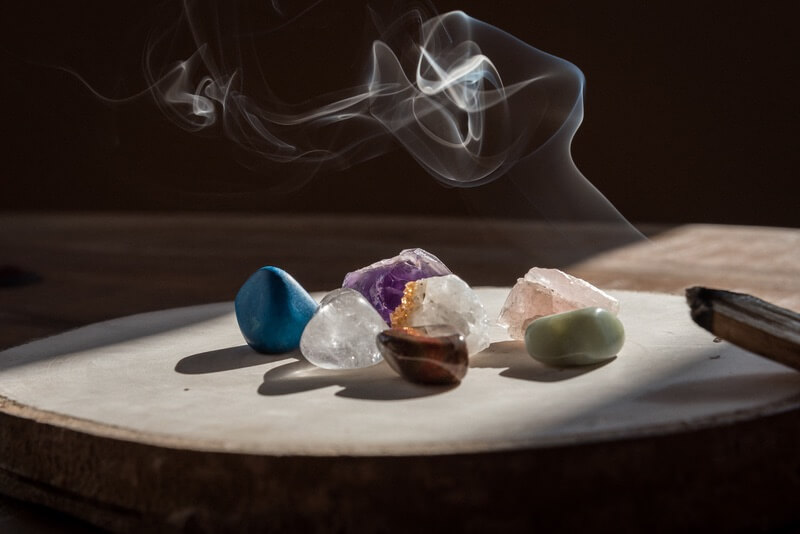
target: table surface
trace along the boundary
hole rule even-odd
[[[0,216],[0,349],[101,320],[146,311],[232,299],[246,277],[264,264],[278,265],[294,275],[308,290],[327,290],[339,286],[344,273],[415,245],[433,252],[472,285],[509,286],[532,265],[560,267],[603,288],[641,290],[681,294],[687,286],[703,285],[751,293],[785,307],[800,311],[800,229],[707,225],[687,225],[676,227],[643,227],[649,238],[605,251],[595,251],[616,244],[595,228],[535,222],[423,218],[406,219],[369,217],[197,215],[8,215]],[[14,286],[20,270],[39,281]]]
[[[800,311],[800,229],[710,225],[646,226],[641,229],[650,238],[631,241],[629,232],[620,229],[527,221],[488,221],[475,219],[207,214],[0,214],[0,350],[85,324],[146,311],[232,299],[245,277],[263,264],[277,265],[292,273],[309,291],[336,288],[346,272],[415,245],[433,252],[472,285],[509,286],[532,265],[560,267],[603,288],[640,290],[682,294],[686,286],[703,285],[750,293],[785,307]],[[45,519],[36,529],[46,531],[53,518],[5,499],[0,501],[0,526],[28,527],[37,516]]]

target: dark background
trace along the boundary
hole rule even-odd
[[[795,171],[798,165],[797,31],[791,3],[730,2],[721,7],[684,2],[645,3],[628,0],[612,3],[578,2],[437,2],[439,12],[459,8],[541,49],[571,61],[584,71],[587,82],[584,122],[573,144],[573,156],[582,172],[632,221],[665,223],[708,222],[800,226],[798,189]],[[294,194],[276,194],[264,185],[270,177],[237,164],[233,146],[218,138],[188,134],[168,121],[148,98],[113,106],[104,105],[72,76],[51,66],[72,68],[104,94],[123,96],[142,90],[141,61],[145,38],[154,21],[173,17],[177,4],[143,1],[17,2],[4,6],[0,54],[6,73],[2,86],[3,118],[3,183],[1,210],[229,210],[260,212],[398,212],[467,215],[459,192],[441,187],[400,150],[343,171],[322,172]],[[366,59],[364,2],[330,0],[322,3],[289,32],[276,51],[284,72],[274,81],[289,100],[351,84]],[[394,201],[409,189],[415,192],[416,202]]]

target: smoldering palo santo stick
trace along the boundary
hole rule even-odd
[[[750,351],[796,369],[800,371],[800,315],[794,311],[779,307],[751,295],[701,287],[693,287],[686,290],[686,297],[691,310],[691,317],[697,324],[719,337]]]

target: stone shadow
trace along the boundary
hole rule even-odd
[[[258,389],[259,394],[267,396],[287,395],[334,386],[342,388],[334,394],[341,397],[369,400],[391,401],[424,397],[444,393],[457,386],[426,386],[413,384],[402,379],[384,362],[367,368],[347,370],[328,370],[319,368],[305,361],[301,360],[270,369],[264,376],[263,382]]]
[[[175,365],[175,371],[182,374],[203,374],[227,371],[274,362],[297,356],[293,353],[270,355],[260,354],[245,344],[238,346],[224,348],[195,354],[183,358]]]
[[[503,377],[540,382],[556,382],[566,380],[580,376],[602,367],[612,362],[614,358],[592,365],[569,367],[549,367],[535,360],[527,354],[523,341],[504,341],[492,343],[490,347],[482,352],[470,357],[470,368],[490,368],[505,369],[498,374]]]

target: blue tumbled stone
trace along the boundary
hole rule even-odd
[[[277,267],[265,266],[258,270],[242,285],[235,299],[235,312],[239,327],[247,343],[257,351],[271,354],[287,352],[298,348],[302,332],[319,305],[298,282],[288,273]]]

